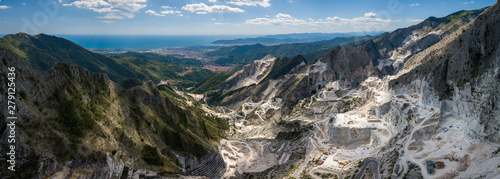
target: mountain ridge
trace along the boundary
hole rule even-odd
[[[144,169],[152,170],[169,175],[179,173],[184,170],[178,162],[177,156],[184,156],[187,161],[217,152],[214,146],[225,134],[221,131],[227,128],[227,121],[207,113],[193,104],[189,105],[184,100],[170,94],[175,93],[167,88],[158,87],[150,81],[127,90],[110,80],[106,74],[92,72],[82,67],[58,61],[47,71],[38,71],[30,68],[10,50],[0,48],[1,68],[5,72],[7,67],[15,67],[20,73],[16,73],[16,88],[19,98],[15,99],[18,109],[19,125],[17,137],[21,140],[17,143],[20,151],[24,151],[25,156],[19,156],[19,172],[13,174],[1,169],[2,176],[21,177],[34,177],[63,176],[107,178],[117,174],[104,162],[109,159],[114,165],[131,167],[140,166]],[[220,175],[220,169],[206,170],[213,174],[199,173],[211,177]],[[3,72],[0,83],[5,90],[8,80]],[[87,170],[87,174],[78,174],[77,170]],[[33,168],[41,168],[44,172],[39,173]],[[6,105],[7,101],[2,100],[2,104]],[[1,128],[3,134],[7,128]],[[5,147],[7,140],[2,140]],[[1,90],[5,96],[7,91]],[[7,124],[2,119],[2,125]],[[1,163],[6,168],[7,163]],[[84,168],[88,166],[94,169]]]

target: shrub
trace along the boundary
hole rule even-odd
[[[143,159],[147,164],[159,166],[163,165],[163,161],[160,155],[157,150],[157,148],[147,144],[143,147],[142,153]]]
[[[135,78],[131,78],[127,79],[123,81],[119,82],[120,85],[126,89],[129,89],[134,87],[139,86],[143,84],[143,82]]]

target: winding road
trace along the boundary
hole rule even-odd
[[[366,160],[360,171],[356,176],[355,179],[361,179],[370,163],[373,163],[372,167],[373,173],[376,179],[380,179],[379,164],[379,162],[373,159],[366,159]]]
[[[273,151],[272,146],[273,145],[276,143],[272,144],[274,143],[272,143],[268,145],[268,149],[270,153],[275,153],[281,148],[283,153],[285,152],[289,152],[287,151],[286,150],[286,149],[288,145],[289,141],[280,141],[276,148]],[[283,143],[285,143],[284,145],[283,147]]]
[[[322,178],[314,174],[315,173],[317,172],[322,173],[329,173],[337,175],[337,176],[339,179],[343,179],[343,177],[341,173],[336,171],[329,170],[323,169],[312,169],[311,171],[310,169],[309,175],[316,179],[322,179]]]

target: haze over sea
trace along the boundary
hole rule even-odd
[[[55,36],[64,38],[74,42],[79,45],[85,48],[106,49],[156,49],[161,48],[184,47],[213,46],[215,46],[210,42],[223,39],[232,39],[246,37],[252,37],[252,35],[55,35]],[[0,38],[4,36],[5,34],[1,34]]]

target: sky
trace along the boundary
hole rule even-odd
[[[471,10],[493,5],[497,0],[477,0],[473,1],[455,0],[321,0],[0,0],[0,34],[9,34],[21,32],[32,34],[44,33],[51,34],[149,35],[254,35],[300,33],[372,32],[377,31],[390,31],[418,23],[430,16],[442,17],[460,10]]]

